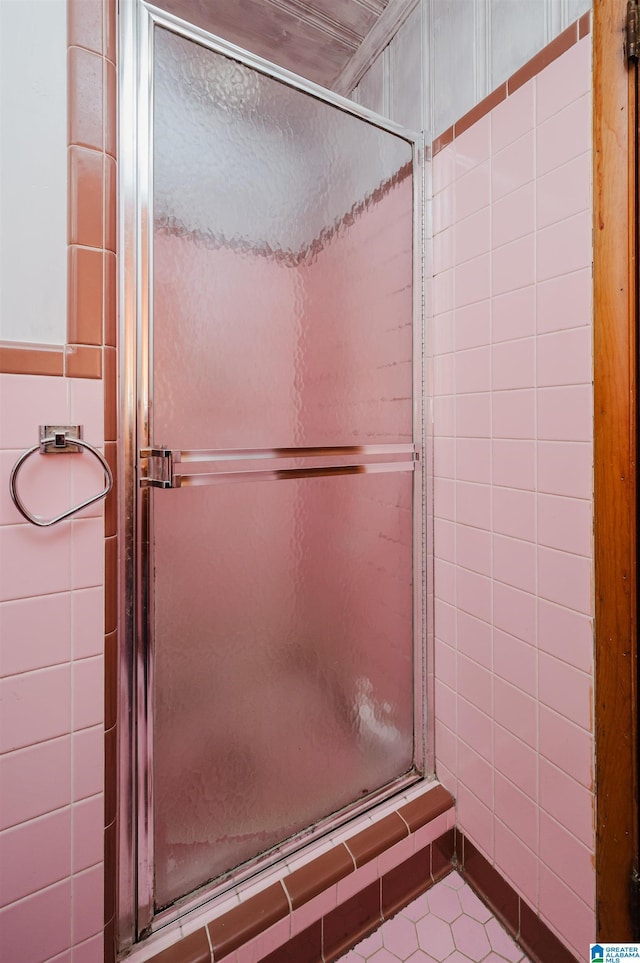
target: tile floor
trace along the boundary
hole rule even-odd
[[[341,958],[338,963],[425,963],[481,963],[529,963],[528,959],[487,908],[456,872],[452,872]]]

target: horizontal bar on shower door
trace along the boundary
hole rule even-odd
[[[140,487],[176,488],[213,485],[234,482],[269,481],[299,479],[303,478],[393,472],[413,472],[415,468],[415,461],[398,461],[355,465],[324,465],[306,468],[268,469],[206,473],[183,473],[172,471],[170,479],[140,478]]]
[[[412,454],[415,450],[414,443],[403,444],[303,447],[253,448],[231,449],[171,450],[164,448],[143,448],[140,452],[141,459],[156,457],[166,457],[170,450],[174,463],[185,463],[204,462],[233,461],[275,458],[298,458],[357,455],[381,455]]]

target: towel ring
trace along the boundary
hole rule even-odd
[[[89,443],[78,437],[72,436],[70,432],[64,431],[57,431],[41,438],[38,444],[33,446],[21,455],[11,470],[9,484],[11,497],[16,507],[23,517],[33,524],[39,527],[49,527],[73,515],[108,495],[113,488],[113,476],[109,465],[101,453]],[[43,454],[51,451],[72,453],[77,451],[76,447],[87,450],[97,458],[103,469],[106,482],[104,489],[95,495],[85,500],[80,504],[48,520],[39,518],[29,512],[18,494],[17,483],[19,472],[24,464],[33,453],[38,452]]]

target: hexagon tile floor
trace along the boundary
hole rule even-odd
[[[452,872],[341,958],[338,963],[442,963],[506,963],[531,963],[528,958],[487,908],[456,872]]]

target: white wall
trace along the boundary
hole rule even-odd
[[[0,122],[2,133],[0,140],[0,340],[60,344],[66,341],[67,240],[66,0],[0,0]]]
[[[445,130],[503,82],[547,44],[591,7],[591,0],[418,0],[417,7],[354,90],[352,96],[358,102],[412,128],[424,129],[428,142]]]

